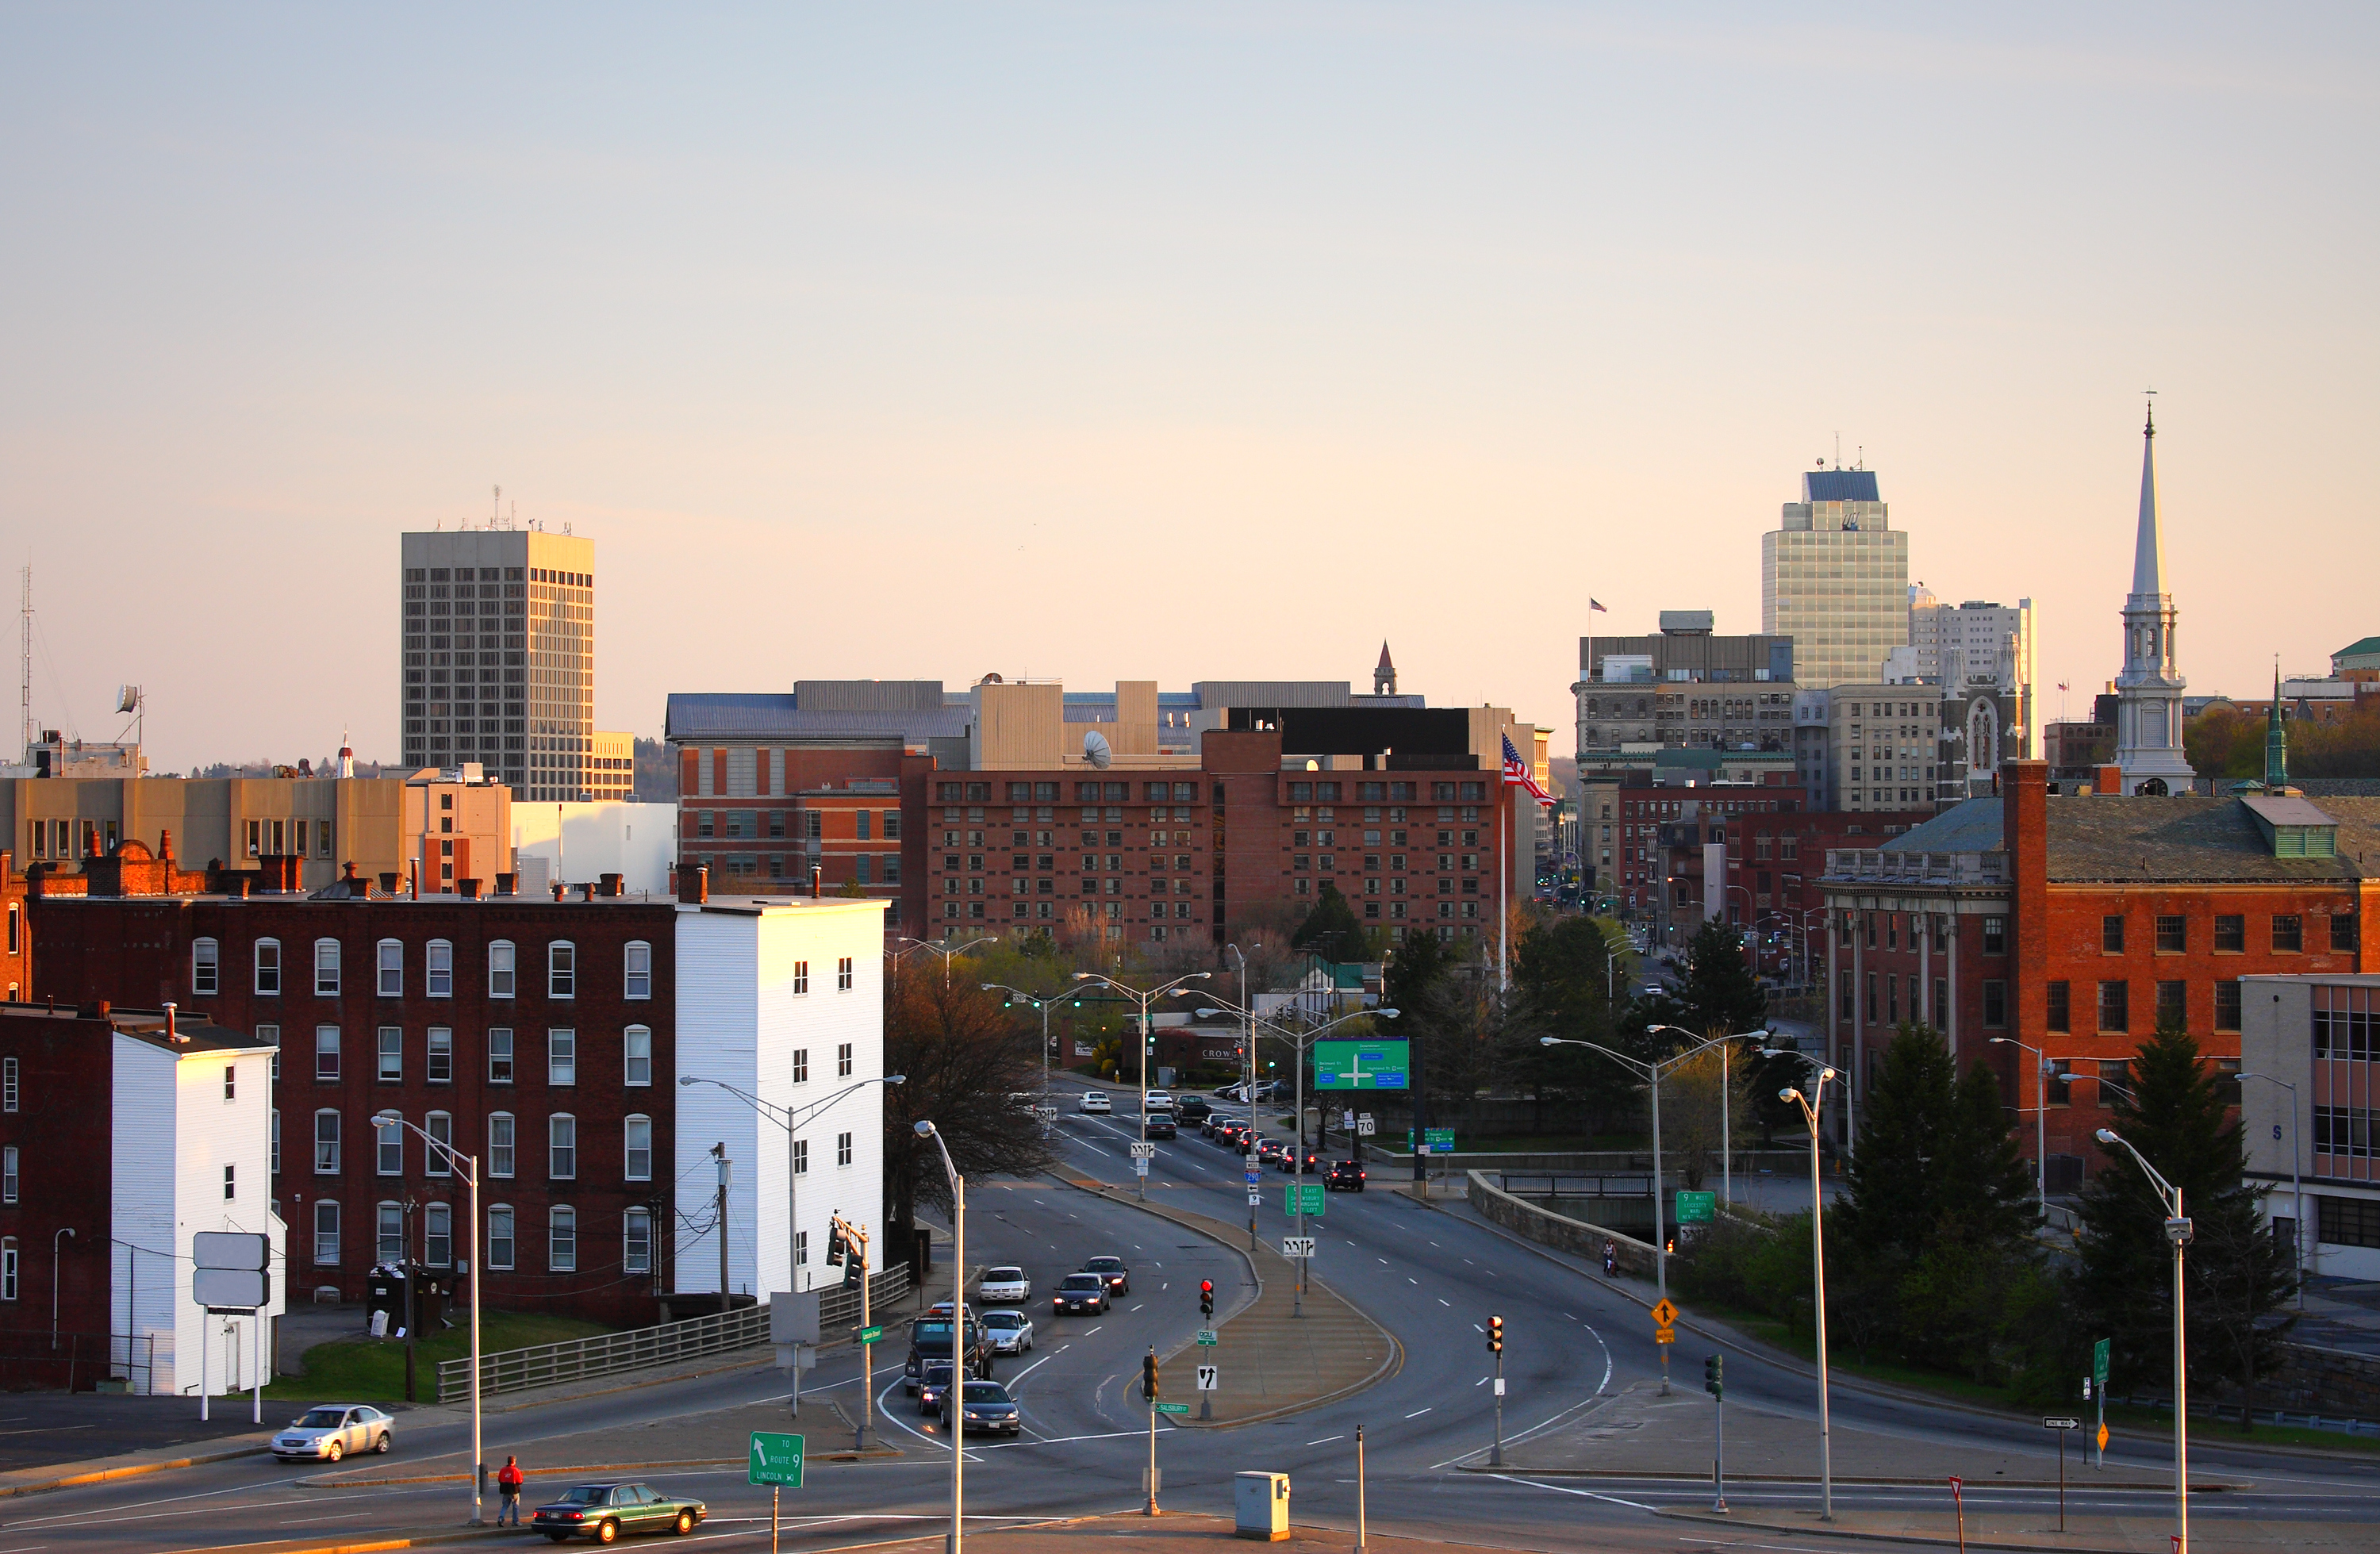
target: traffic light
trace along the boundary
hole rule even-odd
[[[1490,1353],[1500,1354],[1504,1347],[1503,1318],[1500,1316],[1490,1316],[1488,1332],[1488,1347]]]
[[[1706,1371],[1705,1390],[1717,1398],[1723,1396],[1723,1358],[1718,1354],[1713,1354],[1706,1356],[1705,1367]]]
[[[843,1265],[845,1256],[845,1243],[840,1225],[831,1224],[830,1232],[825,1251],[825,1265],[831,1267],[838,1267]]]
[[[1159,1364],[1152,1349],[1144,1358],[1142,1368],[1142,1390],[1145,1400],[1155,1402],[1160,1396],[1160,1381]]]
[[[1211,1318],[1214,1311],[1213,1284],[1211,1279],[1202,1279],[1199,1291],[1199,1302],[1201,1317]]]

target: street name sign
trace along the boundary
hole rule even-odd
[[[1282,1237],[1281,1244],[1281,1254],[1286,1259],[1311,1258],[1314,1255],[1317,1238],[1309,1236]]]
[[[863,1344],[874,1344],[881,1340],[885,1329],[880,1326],[870,1326],[860,1329],[857,1340]]]
[[[1318,1089],[1407,1089],[1409,1083],[1409,1041],[1378,1039],[1354,1041],[1318,1041],[1314,1044],[1316,1082]]]
[[[1711,1222],[1715,1215],[1716,1195],[1712,1192],[1682,1190],[1676,1192],[1675,1220],[1679,1225]]]
[[[797,1488],[802,1487],[805,1438],[799,1435],[756,1431],[750,1434],[747,1464],[747,1480],[750,1485]]]
[[[1203,1365],[1196,1367],[1196,1390],[1202,1391],[1219,1390],[1220,1367],[1212,1365]]]
[[[1318,1217],[1324,1215],[1325,1189],[1321,1184],[1290,1184],[1284,1187],[1283,1212],[1285,1216]]]
[[[1189,1404],[1182,1402],[1159,1402],[1154,1406],[1155,1412],[1161,1414],[1186,1414],[1189,1411]]]

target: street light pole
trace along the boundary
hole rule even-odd
[[[978,986],[985,991],[999,990],[1025,999],[1038,1009],[1041,1015],[1041,1065],[1040,1129],[1042,1137],[1048,1138],[1052,1131],[1053,1114],[1050,1096],[1050,1014],[1053,1001],[1002,984],[985,983]]]
[[[2185,1247],[2192,1237],[2192,1224],[2185,1215],[2182,1190],[2164,1178],[2130,1142],[2109,1129],[2098,1129],[2095,1137],[2104,1146],[2119,1146],[2130,1154],[2150,1180],[2168,1211],[2164,1231],[2172,1247],[2174,1316],[2173,1343],[2176,1452],[2176,1512],[2175,1554],[2189,1554],[2186,1335],[2184,1305]]]
[[[1255,1029],[1247,1012],[1245,955],[1234,942],[1226,945],[1236,964],[1239,980],[1239,1009],[1242,1017],[1245,1090],[1250,1111],[1250,1122],[1253,1128],[1255,1111]],[[1249,1245],[1252,1254],[1257,1249],[1258,1233],[1259,1194],[1252,1189],[1249,1194],[1248,1216]]]
[[[2307,1230],[2304,1220],[2301,1185],[2297,1085],[2270,1075],[2258,1073],[2243,1073],[2237,1076],[2242,1080],[2254,1079],[2271,1083],[2289,1091],[2290,1099],[2290,1133],[2291,1136],[2293,1211],[2296,1217],[2292,1243],[2293,1271],[2296,1277],[2298,1304],[2301,1311],[2304,1309],[2306,1272],[2304,1252]]]
[[[472,1511],[469,1525],[484,1525],[481,1391],[480,1294],[483,1272],[478,1254],[480,1240],[480,1157],[460,1153],[448,1142],[440,1140],[418,1125],[397,1115],[374,1120],[395,1122],[421,1137],[427,1147],[443,1156],[452,1167],[460,1169],[467,1182],[469,1232],[471,1413]]]
[[[938,1130],[930,1121],[920,1120],[914,1124],[915,1133],[934,1142],[942,1158],[953,1196],[953,1238],[952,1388],[954,1394],[950,1406],[952,1427],[951,1525],[946,1540],[946,1554],[962,1554],[963,1536],[964,1399],[965,1384],[964,1348],[966,1312],[964,1302],[965,1270],[965,1184]]]
[[[1811,1059],[1815,1072],[1814,1096],[1806,1096],[1796,1087],[1780,1090],[1779,1098],[1796,1103],[1803,1111],[1810,1131],[1810,1153],[1813,1196],[1814,1264],[1822,1482],[1822,1520],[1832,1521],[1829,1398],[1827,1314],[1823,1238],[1823,1202],[1820,1169],[1820,1121],[1825,1086],[1837,1075],[1835,1069]]]
[[[941,956],[943,964],[945,988],[949,986],[952,962],[955,957],[978,945],[995,942],[993,936],[981,936],[952,949],[927,941],[903,937],[896,941],[930,951]]]
[[[2046,1185],[2046,1085],[2050,1074],[2049,1061],[2044,1050],[2010,1037],[1995,1037],[1988,1039],[1990,1044],[2009,1044],[2033,1054],[2036,1061],[2036,1161],[2037,1208],[2044,1223],[2047,1224]]]
[[[1139,1119],[1140,1143],[1148,1144],[1148,1058],[1154,1039],[1149,1009],[1154,1000],[1185,986],[1189,982],[1208,979],[1212,973],[1202,971],[1189,974],[1144,991],[1099,974],[1077,971],[1072,978],[1076,981],[1089,980],[1105,986],[1136,1002],[1139,1009]],[[1147,1156],[1135,1157],[1136,1193],[1140,1200],[1147,1201]]]

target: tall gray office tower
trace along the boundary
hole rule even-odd
[[[403,612],[401,747],[409,768],[478,762],[526,800],[565,801],[592,796],[589,765],[593,748],[594,609],[593,543],[590,540],[520,528],[405,533],[401,538]]]
[[[1763,635],[1791,637],[1795,681],[1803,689],[1878,681],[1885,657],[1909,641],[1908,535],[1889,528],[1888,513],[1871,470],[1836,468],[1804,472],[1803,502],[1783,504],[1780,528],[1764,534],[1762,542]]]

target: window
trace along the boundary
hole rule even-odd
[[[624,974],[624,997],[632,1000],[649,1000],[651,995],[651,946],[645,941],[633,941],[625,946]]]
[[[515,1175],[516,1136],[516,1123],[512,1113],[498,1111],[491,1114],[489,1120],[489,1172],[492,1177],[509,1178]]]
[[[514,1082],[514,1032],[508,1028],[498,1027],[490,1029],[487,1036],[490,1084],[509,1085]]]
[[[315,1038],[316,1054],[316,1076],[319,1081],[336,1081],[340,1076],[340,1028],[335,1026],[318,1026]]]
[[[426,1078],[431,1084],[451,1084],[453,1079],[453,1039],[451,1027],[429,1027],[427,1037]]]
[[[14,1302],[19,1297],[19,1252],[17,1237],[0,1238],[0,1301]]]
[[[2380,1200],[2349,1198],[2327,1195],[2316,1196],[2318,1243],[2344,1246],[2380,1246]]]
[[[2271,919],[2272,949],[2275,953],[2301,952],[2303,948],[2303,918],[2298,914],[2275,914]]]
[[[236,1164],[226,1163],[223,1169],[223,1197],[225,1202],[236,1201],[237,1191],[236,1175]],[[12,1162],[8,1168],[8,1180],[14,1181],[14,1168]]]
[[[453,1261],[452,1207],[440,1202],[425,1205],[423,1212],[423,1262],[433,1268],[449,1268]]]
[[[18,1147],[10,1146],[0,1149],[0,1202],[14,1204],[19,1200],[19,1154]]]
[[[2187,952],[2187,918],[2180,915],[2158,915],[2155,918],[2156,950],[2157,953],[2182,953]]]
[[[549,1086],[566,1087],[575,1085],[576,1061],[575,1030],[564,1028],[549,1029]]]
[[[281,991],[281,964],[280,946],[277,941],[266,939],[258,941],[254,947],[254,991],[261,996],[278,996]]]
[[[2160,979],[2156,985],[2156,1015],[2159,1026],[2185,1026],[2187,1022],[2186,981],[2179,979]]]
[[[453,1120],[451,1114],[444,1111],[431,1111],[425,1116],[424,1128],[431,1142],[425,1146],[425,1174],[433,1177],[447,1177],[453,1174],[453,1158],[446,1152],[453,1145]]]
[[[2329,920],[2329,947],[2333,953],[2354,953],[2361,947],[2357,916],[2349,912],[2332,916]]]
[[[314,1113],[314,1172],[318,1174],[337,1174],[340,1169],[341,1115],[336,1110],[323,1109]]]
[[[854,1043],[845,1042],[838,1044],[837,1067],[838,1077],[851,1077],[854,1073]]]
[[[320,939],[314,943],[314,993],[321,997],[337,997],[341,988],[341,945],[335,939]]]
[[[428,998],[447,999],[453,997],[453,947],[450,941],[434,940],[428,942],[425,954],[425,990]]]
[[[849,1167],[853,1162],[853,1144],[854,1135],[850,1132],[844,1132],[837,1135],[836,1163],[839,1167]]]
[[[19,1060],[13,1055],[0,1061],[0,1111],[14,1113],[18,1111],[20,1099]]]
[[[2214,985],[2214,1030],[2236,1032],[2241,1029],[2241,984],[2236,979],[2217,980]]]
[[[2125,980],[2101,980],[2098,989],[2097,1026],[2099,1030],[2107,1032],[2123,1032],[2129,1030],[2129,984]]]
[[[2104,953],[2122,953],[2125,948],[2124,917],[2119,915],[2103,916],[2102,948]]]
[[[381,1263],[394,1263],[403,1259],[407,1254],[403,1206],[395,1202],[382,1201],[376,1206],[376,1260]]]
[[[213,996],[220,990],[220,965],[218,941],[211,937],[195,940],[192,948],[192,963],[191,984],[194,996]]]
[[[515,946],[510,941],[497,941],[490,944],[488,953],[489,984],[488,994],[492,999],[510,999],[515,996],[516,968]]]
[[[576,1118],[568,1113],[558,1113],[549,1118],[549,1177],[555,1180],[568,1180],[576,1177]]]
[[[633,1182],[650,1181],[652,1173],[652,1124],[650,1117],[632,1114],[625,1121],[625,1179]]]
[[[2064,980],[2055,980],[2046,984],[2046,1028],[2051,1032],[2070,1032],[2070,984]]]
[[[335,1266],[340,1260],[340,1207],[338,1203],[318,1199],[313,1207],[313,1263],[319,1266]]]
[[[1998,979],[1985,979],[1982,985],[1982,1016],[1985,1026],[1991,1028],[2004,1027],[2006,1024],[2006,982]]]
[[[376,948],[377,968],[376,990],[378,996],[383,998],[401,998],[404,992],[404,947],[400,941],[385,939],[379,941]]]
[[[808,1141],[804,1139],[795,1139],[793,1144],[793,1171],[795,1175],[808,1174]]]
[[[2245,917],[2243,914],[2216,915],[2213,930],[2213,948],[2217,953],[2245,953]]]
[[[282,1154],[281,1113],[278,1109],[273,1109],[270,1114],[270,1172],[277,1177],[282,1172]]]
[[[396,1112],[385,1111],[375,1115],[374,1123],[376,1173],[384,1176],[395,1176],[404,1174],[403,1150],[405,1132]]]
[[[651,1270],[652,1237],[652,1215],[648,1208],[631,1208],[625,1211],[623,1224],[623,1272],[632,1274],[649,1274]]]
[[[840,957],[838,965],[837,985],[838,990],[852,990],[854,984],[854,962],[852,956]]]
[[[1988,954],[2001,954],[2005,953],[2005,918],[2000,917],[1985,917],[1982,925],[1982,952]]]
[[[377,1028],[377,1079],[382,1083],[395,1083],[402,1081],[402,1026],[384,1026]]]
[[[555,1272],[575,1272],[577,1266],[577,1229],[575,1208],[560,1205],[552,1209],[550,1219],[549,1269]]]
[[[515,1265],[515,1217],[513,1208],[507,1205],[494,1205],[489,1208],[485,1260],[491,1269],[510,1270]]]
[[[652,1038],[650,1028],[642,1026],[631,1026],[625,1029],[624,1040],[624,1083],[630,1087],[650,1087],[652,1082]]]
[[[794,968],[792,990],[793,996],[805,996],[808,990],[808,967],[807,960],[795,962]]]
[[[807,1049],[797,1049],[793,1051],[791,1082],[795,1084],[807,1084],[808,1077],[808,1054]]]
[[[548,945],[548,995],[550,999],[565,1000],[575,998],[575,945],[567,941],[554,941]]]

